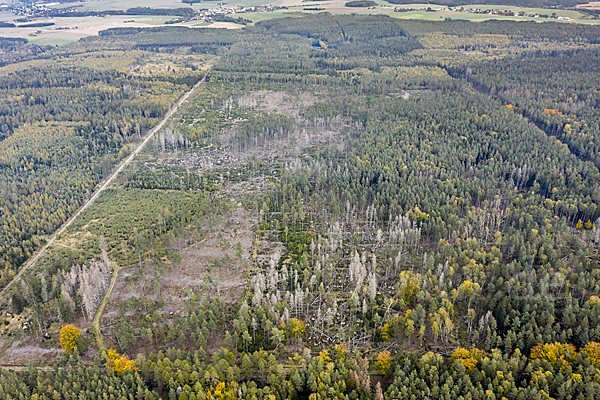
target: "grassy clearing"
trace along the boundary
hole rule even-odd
[[[40,45],[56,45],[58,46],[70,43],[74,41],[75,40],[64,39],[60,38],[44,37],[28,37],[29,42],[33,44]]]

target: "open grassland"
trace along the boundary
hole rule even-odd
[[[291,13],[295,10],[291,9],[289,10],[279,10],[271,12],[263,13],[251,13],[244,15],[244,18],[248,19],[256,23],[262,21],[276,18],[295,17],[299,16]]]
[[[29,42],[33,44],[40,45],[52,45],[52,46],[56,45],[60,46],[71,42],[73,41],[69,39],[57,38],[50,37],[36,36],[37,37],[33,37],[29,38]]]

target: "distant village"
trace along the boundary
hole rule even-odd
[[[61,8],[53,8],[60,3],[19,4],[13,5],[4,4],[0,6],[2,11],[12,12],[16,17],[15,22],[27,22],[34,18],[66,16],[96,16],[119,15],[158,15],[179,16],[183,20],[202,20],[211,21],[215,18],[237,14],[275,11],[281,9],[288,9],[284,6],[273,6],[269,5],[244,7],[240,6],[233,8],[225,8],[218,4],[219,8],[210,9],[192,10],[191,8],[169,9],[149,9],[139,8],[126,10],[98,11],[85,11],[81,10],[82,5],[78,5]],[[181,10],[189,10],[188,15],[183,16],[180,14]]]
[[[429,6],[420,8],[402,7],[400,6],[395,8],[395,12],[425,11],[428,12],[459,12],[489,15],[510,16],[553,19],[564,21],[571,21],[574,19],[569,17],[557,16],[555,12],[550,15],[535,13],[527,13],[523,11],[515,13],[509,10],[496,10],[473,8],[466,8],[462,7],[458,8],[444,8],[446,7],[433,8]]]
[[[269,12],[289,8],[284,6],[277,6],[266,5],[262,6],[253,6],[245,7],[239,6],[236,8],[222,8],[208,9],[199,11],[197,15],[191,19],[205,20],[210,21],[216,16],[230,15],[235,14],[251,13],[264,12]]]

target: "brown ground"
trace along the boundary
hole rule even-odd
[[[180,241],[181,249],[179,253],[182,259],[181,263],[171,265],[172,269],[171,274],[167,271],[162,281],[161,296],[170,300],[167,305],[167,309],[174,312],[181,309],[184,290],[191,290],[195,293],[205,293],[210,296],[219,296],[229,302],[236,302],[244,293],[246,281],[244,277],[244,272],[248,265],[252,248],[253,234],[252,229],[253,219],[243,209],[239,208],[230,213],[216,226],[210,232],[203,230],[206,237],[184,247],[184,241]],[[153,267],[148,265],[143,266],[146,277],[145,282],[138,277],[139,265],[122,269],[113,294],[101,321],[101,326],[110,325],[119,316],[118,307],[119,302],[135,297],[139,298],[143,296],[156,299],[156,294],[152,285],[154,280]],[[216,269],[213,264],[215,260],[221,260],[227,253],[231,260],[229,266],[222,266]],[[238,242],[242,245],[243,253],[241,262],[236,259],[236,246]],[[222,234],[223,241],[228,240],[231,245],[226,251],[223,247],[218,233]],[[208,283],[208,276],[213,283]]]
[[[6,366],[17,365],[26,366],[31,361],[35,362],[38,365],[49,365],[58,357],[62,350],[55,348],[50,348],[48,349],[40,347],[36,340],[28,338],[14,341],[2,354],[0,358],[0,366]]]
[[[299,113],[300,108],[312,105],[317,101],[317,98],[311,94],[303,93],[297,96],[293,96],[285,92],[277,92],[266,90],[253,91],[249,95],[241,96],[238,100],[238,104],[243,106],[256,105],[257,110],[272,113],[270,112],[275,112],[297,117]]]
[[[300,155],[304,149],[323,145],[330,141],[345,125],[343,120],[331,120],[329,125],[309,129],[299,128],[293,137],[269,141],[266,145],[240,149],[234,142],[235,124],[214,139],[216,146],[210,145],[200,150],[193,152],[172,152],[158,153],[158,162],[145,160],[141,161],[145,168],[152,170],[163,168],[176,168],[189,171],[200,175],[211,172],[235,171],[246,166],[251,159],[258,159],[276,169],[284,163],[292,167],[298,163]],[[275,112],[295,117],[301,127],[304,119],[300,116],[300,109],[322,100],[312,95],[305,93],[293,96],[285,92],[279,92],[264,90],[260,90],[228,100],[243,108],[270,113]],[[267,171],[264,176],[260,176],[226,187],[223,193],[225,197],[237,198],[245,193],[261,192],[269,186],[269,175]],[[194,122],[199,122],[203,120],[201,113]],[[238,124],[242,121],[231,121]],[[338,142],[343,145],[342,141]]]
[[[174,71],[190,70],[192,65],[200,69],[203,65],[206,57],[201,55],[195,55],[167,54],[163,55],[154,53],[150,56],[140,61],[141,62],[129,65],[129,72],[135,75],[149,75],[152,73]]]
[[[577,8],[581,8],[596,9],[600,9],[600,1],[596,1],[594,2],[590,2],[586,4],[580,4],[575,7]]]

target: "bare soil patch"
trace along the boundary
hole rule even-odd
[[[245,270],[249,263],[253,239],[252,227],[255,222],[247,212],[240,208],[227,214],[218,225],[204,231],[206,237],[184,247],[184,240],[179,240],[181,262],[164,268],[165,274],[161,281],[160,297],[168,299],[167,309],[174,312],[182,310],[184,292],[190,290],[196,293],[204,293],[210,297],[217,296],[228,302],[237,302],[244,292],[246,283]],[[159,297],[153,285],[155,278],[155,266],[144,264],[122,269],[114,291],[101,322],[101,327],[111,325],[119,315],[118,304],[122,301],[145,296],[155,300]],[[242,247],[242,261],[236,258],[236,246],[239,241]],[[230,260],[227,264],[223,260],[227,254]]]
[[[5,350],[0,358],[0,365],[26,365],[30,362],[33,362],[37,365],[47,365],[54,361],[60,354],[62,350],[55,348],[42,348],[30,338],[15,341]]]
[[[238,103],[243,106],[252,105],[256,105],[258,110],[271,113],[275,112],[297,117],[301,108],[314,104],[318,99],[311,94],[305,93],[295,96],[285,92],[278,92],[266,90],[260,90],[249,93],[251,94],[240,97]]]

